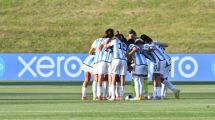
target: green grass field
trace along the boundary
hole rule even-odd
[[[140,102],[122,101],[121,102],[117,101],[113,102],[105,101],[95,101],[89,100],[84,102],[80,100],[81,92],[81,86],[77,85],[10,85],[0,85],[0,119],[3,120],[71,120],[75,119],[80,120],[86,119],[93,120],[132,120],[136,119],[161,120],[215,120],[215,89],[214,84],[198,85],[176,85],[177,88],[181,89],[181,99],[179,100],[174,99],[173,95],[169,93],[169,99],[165,100],[158,101],[148,100],[144,100]],[[126,94],[128,94],[131,90],[130,86],[126,85]],[[91,90],[89,90],[90,94],[88,94],[91,98]]]
[[[195,52],[201,53],[203,52],[208,53],[215,52],[214,46],[215,42],[214,38],[215,32],[215,13],[214,15],[215,7],[215,0],[0,0],[0,52],[87,52],[94,39],[100,37],[104,30],[110,27],[119,30],[125,34],[132,28],[136,30],[138,34],[144,33],[150,36],[154,39],[157,39],[170,45],[168,52],[184,52],[188,53]]]

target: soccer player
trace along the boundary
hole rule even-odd
[[[146,58],[142,53],[143,40],[141,39],[136,39],[135,42],[136,45],[132,44],[129,45],[129,56],[131,56],[132,54],[134,61],[134,66],[135,64],[133,71],[133,77],[134,81],[135,89],[136,96],[134,100],[141,100],[142,95],[143,91],[143,80],[148,80],[147,77],[148,72],[148,68],[146,60]],[[148,97],[148,93],[144,93],[147,94]],[[146,92],[148,92],[147,90]]]
[[[111,98],[109,100],[111,101],[115,100],[115,89],[116,81],[118,74],[120,77],[120,98],[122,101],[124,94],[124,89],[125,77],[127,70],[127,56],[126,58],[127,50],[127,45],[122,41],[124,40],[119,40],[121,39],[117,37],[109,43],[105,45],[105,48],[109,48],[111,47],[113,48],[113,52],[112,69],[112,78],[111,91],[112,95],[111,93]]]
[[[99,69],[98,67],[99,57],[101,53],[100,49],[101,43],[102,45],[103,40],[107,39],[103,37],[101,38],[99,38],[95,40],[91,46],[91,50],[90,48],[89,53],[91,56],[94,52],[95,54],[94,62],[93,66],[93,70],[94,80],[92,87],[93,91],[93,100],[96,100],[98,97],[99,96],[100,98],[101,94],[100,96],[101,91],[101,87],[100,85],[101,81],[97,81],[99,80],[98,77],[98,73]],[[99,84],[97,87],[97,83]]]
[[[162,96],[163,98],[167,98],[167,90],[170,89],[174,94],[176,99],[179,99],[180,97],[180,90],[175,88],[175,86],[169,81],[168,80],[169,73],[171,72],[171,57],[168,56],[165,52],[165,48],[163,48],[164,52],[164,57],[166,58],[167,62],[166,67],[165,67],[162,79],[163,86],[162,87]]]
[[[163,51],[161,47],[166,47],[167,45],[161,43],[155,42],[149,37],[146,35],[141,35],[141,38],[147,43],[146,45],[145,43],[143,48],[144,52],[143,52],[146,57],[152,62],[153,62],[154,66],[153,73],[153,84],[154,88],[153,93],[153,98],[156,100],[160,100],[161,98],[161,78],[162,78],[166,63],[166,60],[163,54]]]
[[[131,82],[131,86],[133,93],[134,96],[135,94],[135,90],[134,86],[133,73],[134,60],[133,60],[132,56],[127,56],[128,58],[127,57],[128,61],[127,59],[128,70],[131,74],[131,80],[132,78]],[[137,36],[136,32],[132,29],[128,32],[127,41],[126,43],[128,47],[129,46],[132,44],[134,45],[135,43],[135,39],[136,41]]]
[[[107,93],[108,81],[112,82],[111,81],[111,71],[112,55],[112,48],[104,48],[104,45],[110,43],[114,36],[114,30],[110,28],[105,31],[105,36],[102,38],[107,38],[103,40],[100,47],[99,46],[100,52],[100,56],[97,58],[99,59],[98,62],[99,71],[98,72],[98,82],[99,80],[98,86],[100,86],[100,88],[102,84],[102,90],[103,91],[99,91],[98,98],[99,96],[100,100],[105,98],[106,96],[107,98]],[[102,93],[102,97],[101,95]]]
[[[87,94],[86,96],[87,91],[87,87],[91,78],[91,77],[93,70],[94,59],[94,55],[88,55],[84,61],[82,66],[82,70],[83,70],[85,74],[85,78],[82,86],[82,100],[87,100]]]

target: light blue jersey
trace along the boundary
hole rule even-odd
[[[144,52],[143,53],[150,61],[154,63],[159,63],[157,62],[162,61],[166,60],[165,57],[163,49],[160,47],[162,46],[160,46],[153,42],[154,43],[148,44],[144,44],[143,47]],[[151,46],[154,50],[153,51],[149,51],[149,49]]]
[[[140,47],[137,46],[133,44],[130,44],[129,47],[129,51],[133,51],[132,50],[134,47],[138,49],[133,55],[135,65],[146,65],[147,63],[146,58],[143,53]]]
[[[103,42],[103,40],[107,39],[105,38],[98,38],[100,39],[96,39],[93,43],[91,47],[92,48],[96,49],[95,50],[95,56],[94,63],[99,63],[97,62],[101,61],[100,56],[103,54],[102,51],[99,51],[99,47]]]
[[[112,61],[112,55],[113,51],[112,48],[103,48],[101,52],[100,53],[98,61],[100,62],[101,61],[111,63]],[[104,46],[108,41],[110,39],[106,38],[108,39],[104,39],[102,43]]]
[[[99,58],[99,62],[100,61],[111,63],[112,61],[112,52],[114,52],[110,49],[107,49],[103,48],[101,53],[103,54],[100,54]]]
[[[84,64],[90,67],[93,67],[94,61],[95,56],[94,55],[90,55],[86,57],[83,63]]]
[[[127,45],[123,42],[119,40],[116,38],[117,39],[113,40],[109,43],[110,47],[114,48],[113,49],[113,58],[116,59],[127,60],[126,54],[127,50]]]

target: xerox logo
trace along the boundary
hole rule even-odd
[[[0,59],[0,77],[3,76],[3,75],[5,71],[5,63],[3,59],[1,57]]]
[[[52,77],[56,77],[60,78],[63,75],[73,78],[77,77],[82,73],[81,68],[82,63],[81,59],[75,56],[71,56],[66,58],[65,56],[59,56],[55,58],[53,58],[49,56],[44,56],[40,57],[34,56],[29,60],[28,61],[23,58],[22,56],[18,56],[18,59],[20,63],[21,63],[23,67],[18,74],[18,76],[19,78],[26,74],[27,74],[34,77],[41,77],[45,78]]]

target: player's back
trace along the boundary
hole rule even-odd
[[[83,62],[83,64],[87,65],[88,66],[92,67],[94,63],[94,60],[95,56],[93,55],[88,55]]]
[[[146,65],[147,63],[146,62],[146,58],[143,53],[140,47],[136,45],[132,44],[129,45],[129,50],[131,51],[134,47],[138,49],[137,50],[133,55],[133,57],[135,65]]]
[[[117,39],[113,40],[112,40],[110,44],[113,46],[113,58],[116,59],[127,60],[126,54],[127,50],[127,45],[123,42]]]

